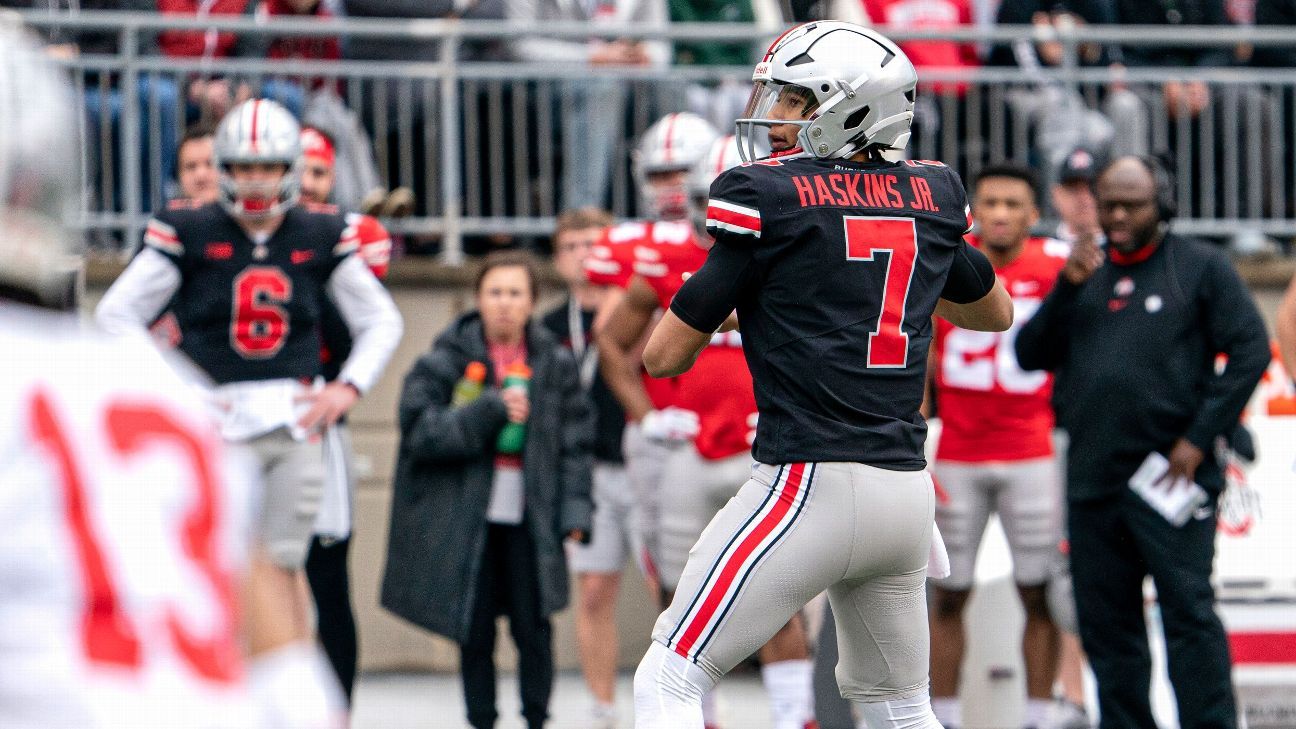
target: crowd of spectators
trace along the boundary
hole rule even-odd
[[[1133,0],[720,0],[439,0],[435,2],[340,0],[0,0],[0,6],[63,13],[89,11],[157,12],[177,18],[268,17],[509,20],[536,27],[567,21],[589,23],[589,39],[534,36],[495,40],[469,39],[457,52],[461,61],[514,62],[555,74],[547,94],[536,93],[537,79],[484,92],[481,85],[464,85],[463,106],[466,212],[470,216],[552,215],[559,210],[594,204],[633,213],[611,197],[624,182],[626,141],[650,118],[685,107],[724,129],[742,112],[748,89],[742,78],[707,83],[667,81],[648,95],[624,76],[602,74],[601,69],[665,69],[674,66],[749,66],[772,37],[791,21],[831,18],[920,32],[1024,23],[1038,28],[1034,39],[1001,44],[924,40],[900,43],[921,73],[955,74],[985,67],[1021,69],[1021,80],[1008,86],[1003,100],[986,101],[985,87],[963,80],[928,81],[916,112],[912,149],[953,162],[966,175],[1022,150],[1005,150],[993,137],[1027,141],[1027,162],[1040,168],[1045,185],[1055,181],[1065,153],[1079,145],[1106,154],[1170,153],[1189,180],[1234,167],[1184,203],[1196,217],[1280,217],[1296,207],[1292,146],[1291,89],[1211,85],[1197,80],[1168,80],[1162,84],[1125,83],[1122,71],[1139,67],[1213,68],[1242,65],[1270,68],[1296,65],[1296,48],[1081,43],[1072,57],[1080,67],[1111,69],[1111,82],[1097,88],[1062,83],[1045,72],[1073,59],[1057,35],[1090,25],[1268,25],[1296,23],[1293,0],[1179,0],[1157,4]],[[361,35],[284,36],[185,29],[140,34],[140,54],[175,59],[175,70],[138,76],[138,110],[127,110],[121,75],[77,58],[121,54],[117,31],[59,29],[47,29],[50,52],[71,62],[83,84],[94,209],[125,211],[122,120],[139,119],[141,206],[147,212],[175,194],[179,170],[175,150],[182,130],[192,123],[211,123],[236,103],[253,95],[276,99],[308,123],[327,130],[338,142],[339,178],[334,200],[346,208],[436,217],[444,211],[436,173],[443,165],[435,79],[345,77],[290,70],[292,62],[369,61],[406,65],[441,61],[441,44]],[[627,24],[652,31],[680,22],[754,23],[759,33],[751,41],[647,40],[605,36],[598,26]],[[1263,125],[1265,142],[1283,150],[1275,158],[1252,161],[1238,137]],[[272,61],[255,72],[226,72],[225,59]],[[497,236],[477,246],[480,251],[529,243]],[[390,199],[385,187],[403,188]]]

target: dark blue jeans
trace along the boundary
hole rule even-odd
[[[138,118],[141,147],[139,159],[141,166],[141,208],[146,212],[158,208],[169,195],[167,188],[175,173],[178,134],[179,130],[178,85],[170,78],[141,76],[138,80]],[[104,90],[96,84],[87,83],[85,90],[88,146],[90,151],[90,173],[98,180],[101,191],[111,176],[111,208],[116,211],[124,210],[125,199],[122,193],[123,165],[121,125],[125,109],[125,93],[115,85]],[[102,131],[105,125],[114,145],[110,159],[111,169],[104,169],[104,155],[101,147]]]

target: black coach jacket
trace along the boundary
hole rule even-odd
[[[1052,370],[1056,375],[1053,398],[1059,426],[1068,430],[1067,495],[1073,501],[1118,494],[1151,450],[1166,454],[1184,436],[1206,454],[1195,480],[1215,494],[1224,488],[1224,477],[1215,457],[1215,439],[1233,429],[1271,357],[1265,325],[1250,293],[1226,256],[1206,243],[1169,234],[1145,260],[1122,266],[1109,259],[1078,288],[1062,277],[1031,320],[1024,325],[1016,339],[1016,354],[1023,370]],[[1229,363],[1220,375],[1216,373],[1216,355],[1226,355]]]
[[[450,407],[451,392],[471,360],[487,364],[487,384],[495,381],[478,313],[472,312],[457,319],[416,362],[405,378],[399,405],[400,438],[392,502],[387,560],[381,594],[382,606],[406,620],[460,643],[467,640],[487,531],[486,513],[492,486],[496,436],[508,419],[497,389],[488,388],[479,399],[459,407]],[[544,328],[532,323],[527,336],[531,407],[523,456],[526,525],[535,543],[541,611],[546,617],[566,606],[569,597],[568,574],[563,547],[564,535],[575,529],[591,532],[592,417],[571,355]]]

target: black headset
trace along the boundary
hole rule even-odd
[[[1167,166],[1159,157],[1151,155],[1130,155],[1139,161],[1153,177],[1155,190],[1155,201],[1159,220],[1164,223],[1169,223],[1177,214],[1177,202],[1175,198],[1174,182],[1172,175]],[[1116,162],[1123,158],[1117,157],[1105,163],[1091,179],[1091,187],[1096,195],[1097,180]]]
[[[1169,223],[1177,214],[1177,204],[1172,176],[1168,168],[1158,157],[1150,155],[1141,155],[1136,158],[1145,166],[1154,179],[1157,209],[1160,221]]]

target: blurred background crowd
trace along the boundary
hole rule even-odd
[[[131,249],[144,215],[180,193],[176,145],[189,129],[216,121],[234,104],[253,95],[275,99],[335,140],[339,163],[333,201],[346,208],[398,219],[398,254],[444,254],[449,262],[498,248],[525,247],[548,252],[553,220],[562,210],[594,204],[622,217],[642,215],[627,154],[633,138],[664,112],[690,110],[726,130],[744,109],[750,66],[788,22],[829,17],[874,25],[897,37],[925,80],[916,115],[912,157],[946,160],[970,180],[983,166],[1009,160],[1038,167],[1044,185],[1054,181],[1067,153],[1079,145],[1099,155],[1154,152],[1176,160],[1176,189],[1187,231],[1220,239],[1246,255],[1289,251],[1296,200],[1296,95],[1286,70],[1296,65],[1296,45],[1281,40],[1281,26],[1296,22],[1296,4],[1288,0],[865,0],[462,0],[435,2],[352,0],[2,0],[0,6],[22,9],[73,73],[84,107],[86,226],[99,249]],[[1163,27],[1163,32],[1120,33],[1129,25]],[[1239,29],[1233,34],[1210,32],[1205,26]],[[424,24],[451,20],[499,22]],[[329,23],[312,32],[309,21]]]

